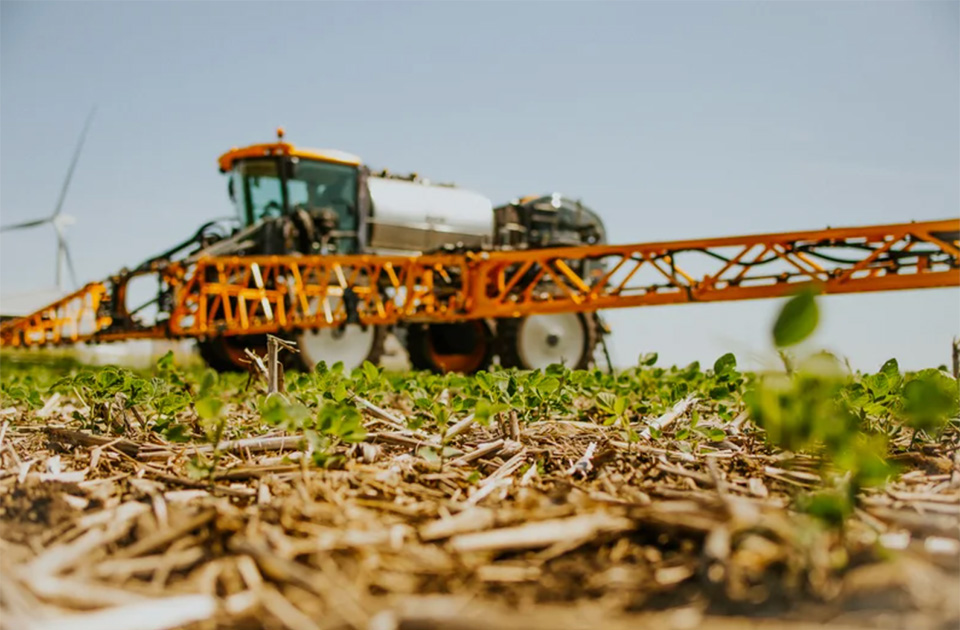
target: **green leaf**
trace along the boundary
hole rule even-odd
[[[713,399],[722,399],[728,396],[730,392],[729,387],[725,386],[718,386],[710,389],[708,393],[709,397]]]
[[[610,392],[601,392],[597,394],[596,402],[599,408],[606,413],[615,415],[616,395]]]
[[[331,468],[341,463],[344,459],[342,455],[330,453],[322,449],[316,449],[312,455],[312,459],[315,465],[322,468]]]
[[[549,376],[560,377],[567,375],[569,371],[563,364],[554,363],[547,366],[543,373]]]
[[[372,383],[376,381],[380,374],[379,370],[374,364],[369,361],[365,360],[362,365],[362,371],[368,382]]]
[[[475,408],[477,403],[477,398],[459,398],[459,397],[454,400],[454,411],[461,412]]]
[[[900,372],[898,362],[895,358],[891,358],[882,365],[880,373],[884,375],[891,380],[895,380],[900,378]]]
[[[171,442],[186,442],[190,439],[186,431],[186,427],[180,424],[171,424],[162,432],[165,439]]]
[[[291,429],[299,429],[304,427],[305,423],[311,416],[310,410],[301,403],[286,404],[279,395],[270,395],[265,398],[260,406],[261,417],[263,421],[270,424],[284,426]]]
[[[50,387],[50,392],[55,390],[63,392],[70,392],[76,381],[76,377],[63,377],[54,382]]]
[[[440,455],[431,447],[424,447],[419,450],[418,453],[421,457],[429,463],[434,464],[440,463],[441,459]]]
[[[827,489],[799,498],[797,507],[832,526],[840,526],[852,512],[853,506],[850,497],[845,493],[837,490]]]
[[[194,480],[200,480],[207,479],[212,472],[212,467],[205,459],[198,457],[192,457],[187,463],[186,468],[187,476]]]
[[[339,403],[347,399],[350,395],[345,382],[339,382],[335,387],[332,393],[333,400]]]
[[[153,405],[158,414],[166,416],[174,415],[188,406],[190,402],[189,398],[185,393],[179,392],[172,392],[160,396],[153,401]]]
[[[114,369],[105,369],[98,374],[96,378],[97,384],[100,387],[106,392],[112,392],[120,390],[123,386],[126,380],[126,376],[124,372]]]
[[[168,350],[163,356],[158,359],[156,363],[156,367],[160,370],[166,370],[172,368],[174,359],[174,354],[172,350]]]
[[[364,441],[366,437],[366,430],[362,423],[362,415],[354,408],[348,408],[343,410],[337,433],[337,436],[343,441],[349,443],[356,443]]]
[[[224,404],[221,400],[211,397],[207,397],[196,401],[195,406],[198,416],[206,420],[212,420],[218,418]]]
[[[204,373],[198,392],[198,396],[202,398],[209,396],[216,386],[218,380],[217,373],[211,369],[207,369]]]
[[[510,409],[510,405],[503,403],[492,403],[488,400],[484,399],[479,399],[475,408],[474,415],[477,422],[484,426],[488,425],[491,417],[496,414]]]
[[[878,486],[884,483],[895,471],[894,466],[886,460],[888,447],[884,436],[859,434],[854,437],[852,446],[836,457],[838,466],[853,473],[853,478],[858,486]]]
[[[834,375],[817,372],[799,372],[791,377],[780,374],[767,375],[744,395],[752,420],[765,431],[765,437],[769,442],[787,450],[800,451],[815,447],[818,443],[829,442],[828,447],[842,449],[844,441],[857,430],[856,417],[840,394],[845,380]]]
[[[613,410],[616,416],[621,416],[625,413],[627,406],[628,400],[624,397],[621,396],[616,398]]]
[[[268,396],[260,405],[260,419],[269,424],[280,424],[286,417],[283,407],[283,402],[279,396]]]
[[[726,437],[726,433],[722,429],[714,427],[709,429],[705,432],[706,436],[713,442],[718,442],[723,441]]]
[[[773,327],[773,336],[775,344],[779,347],[785,347],[797,344],[807,338],[816,329],[819,319],[819,314],[814,292],[806,290],[789,299],[782,308]]]
[[[658,358],[658,353],[654,352],[650,353],[646,353],[640,356],[638,360],[639,365],[648,367],[652,366],[657,362]]]
[[[903,412],[909,425],[915,429],[928,431],[937,429],[958,413],[958,406],[960,406],[957,381],[940,370],[928,369],[920,372],[904,385],[902,394],[904,403]]]
[[[560,385],[560,381],[555,377],[547,377],[539,382],[536,387],[537,391],[541,394],[550,394],[556,391]]]
[[[735,370],[737,363],[735,355],[732,353],[726,353],[715,361],[713,369],[716,375],[725,375]]]
[[[36,409],[41,408],[44,404],[39,392],[36,390],[31,390],[27,396],[27,400],[31,407]]]

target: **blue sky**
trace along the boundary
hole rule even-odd
[[[68,233],[81,281],[100,278],[184,238],[203,221],[231,211],[215,158],[229,147],[268,140],[280,124],[294,143],[356,152],[371,166],[409,171],[479,190],[498,203],[520,195],[556,190],[581,199],[603,215],[614,243],[956,217],[960,208],[960,22],[957,2],[391,3],[68,2],[22,3],[0,3],[0,212],[4,224],[50,213],[85,116],[93,104],[100,106],[64,209],[78,220]],[[830,297],[822,302],[824,325],[813,342],[848,356],[855,367],[873,369],[894,355],[908,368],[946,363],[951,336],[960,335],[960,296],[955,289]],[[658,351],[664,363],[708,362],[730,349],[747,365],[771,362],[768,333],[778,303],[763,301],[610,311],[615,361],[627,365],[645,351]],[[54,238],[49,226],[1,238],[0,290],[4,296],[53,285]]]

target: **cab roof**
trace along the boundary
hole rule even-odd
[[[220,156],[218,160],[220,171],[226,172],[232,169],[236,161],[251,158],[273,156],[285,156],[317,161],[330,162],[355,166],[359,166],[361,162],[359,157],[345,152],[329,149],[316,149],[300,148],[283,141],[284,132],[280,128],[277,133],[278,139],[273,143],[257,144],[239,148],[235,147]]]

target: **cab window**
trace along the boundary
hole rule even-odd
[[[357,169],[349,165],[304,160],[291,162],[286,181],[287,205],[291,209],[299,206],[311,212],[332,210],[338,215],[338,229],[342,231],[355,231],[357,227]],[[243,160],[234,169],[231,184],[234,199],[240,219],[248,226],[266,218],[279,217],[284,211],[283,183],[279,170],[282,163],[276,159]]]

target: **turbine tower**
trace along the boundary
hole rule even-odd
[[[71,181],[91,123],[96,111],[94,106],[89,114],[82,130],[56,204],[53,213],[46,217],[14,224],[0,226],[0,232],[4,232],[31,228],[49,224],[53,227],[57,242],[56,267],[55,276],[57,289],[63,292],[63,267],[65,263],[69,273],[73,287],[77,288],[77,282],[75,270],[65,235],[65,228],[76,221],[73,217],[62,212],[65,199]]]

